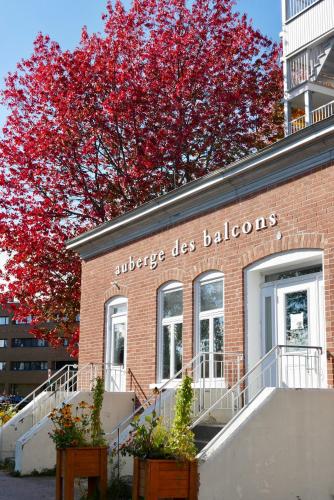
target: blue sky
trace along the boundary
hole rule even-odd
[[[49,35],[60,43],[63,48],[70,49],[76,46],[79,40],[82,25],[87,25],[89,32],[102,30],[101,14],[105,9],[106,0],[0,0],[0,87],[3,87],[4,78],[8,72],[15,70],[16,63],[22,58],[30,57],[32,50],[33,42],[39,30]],[[281,0],[237,0],[237,10],[247,13],[253,20],[254,25],[276,41],[281,28],[281,15],[280,6]],[[7,110],[0,106],[0,127],[3,125]],[[129,0],[125,0],[125,5],[129,5]],[[270,10],[267,8],[270,3]]]

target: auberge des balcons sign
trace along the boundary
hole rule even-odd
[[[155,270],[159,264],[163,262],[168,258],[176,258],[182,255],[195,252],[199,244],[203,247],[209,247],[212,245],[218,245],[240,237],[249,235],[254,231],[263,231],[278,224],[278,217],[276,213],[271,213],[268,217],[260,216],[253,222],[247,221],[240,224],[232,225],[228,221],[224,222],[223,227],[215,232],[210,232],[204,228],[202,232],[202,238],[199,240],[182,241],[178,238],[169,249],[161,249],[144,256],[130,256],[126,262],[116,266],[115,273],[117,276],[128,272],[132,272],[146,267],[151,270]]]

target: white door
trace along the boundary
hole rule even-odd
[[[279,369],[279,374],[281,385],[289,387],[319,387],[322,369],[321,364],[321,355],[315,347],[323,346],[322,324],[321,320],[322,312],[319,290],[321,285],[318,276],[314,278],[277,286],[277,344],[286,346],[282,348]]]
[[[119,392],[120,391],[125,391],[125,362],[126,344],[127,322],[127,303],[118,298],[116,299],[108,305],[107,316],[106,360],[105,365],[105,380],[106,390]]]

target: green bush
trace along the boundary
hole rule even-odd
[[[194,434],[190,428],[191,424],[192,403],[193,399],[192,379],[187,374],[183,379],[182,383],[176,394],[175,414],[170,432],[168,438],[168,443],[167,445],[169,454],[179,459],[188,460],[193,460],[195,457],[197,452],[194,441]]]
[[[128,454],[140,458],[172,458],[182,460],[193,460],[196,455],[196,448],[194,442],[194,435],[190,428],[191,424],[191,416],[193,396],[193,391],[191,386],[192,380],[187,374],[183,379],[180,388],[177,390],[175,408],[175,414],[170,431],[166,429],[162,417],[157,416],[155,408],[151,415],[147,415],[144,422],[140,424],[140,416],[136,416],[131,424],[132,430],[128,439],[122,446],[120,450],[123,456]]]

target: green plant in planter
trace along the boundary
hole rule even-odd
[[[192,378],[185,374],[181,385],[177,392],[176,396],[175,413],[170,432],[168,436],[168,443],[167,445],[169,454],[179,459],[188,460],[193,460],[195,457],[197,452],[194,441],[194,434],[190,428],[191,424],[192,403],[193,399]]]
[[[104,394],[104,381],[102,377],[97,377],[92,391],[93,397],[93,403],[91,417],[91,438],[93,446],[103,446],[107,444],[104,437],[104,432],[102,427],[101,416]]]
[[[162,418],[157,416],[155,409],[151,415],[146,415],[144,423],[140,423],[140,417],[136,415],[131,424],[132,430],[128,439],[122,447],[121,452],[124,457],[127,454],[141,458],[166,458],[167,451],[166,446],[168,432],[162,423]]]
[[[141,458],[149,458],[189,460],[193,460],[196,455],[196,448],[194,442],[194,435],[190,428],[191,422],[191,411],[193,396],[193,391],[191,386],[192,380],[187,374],[183,380],[181,385],[177,392],[175,408],[175,414],[171,429],[168,431],[164,425],[162,417],[159,417],[154,409],[151,415],[147,415],[144,422],[140,424],[140,417],[136,415],[131,424],[132,430],[128,439],[122,446],[120,451],[124,457],[127,454]]]

